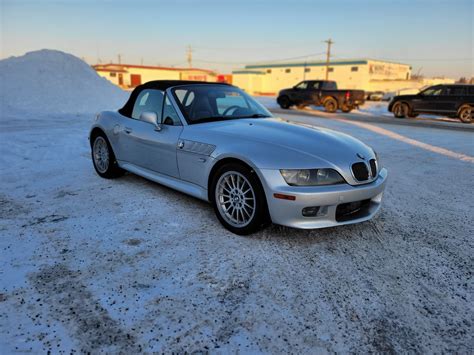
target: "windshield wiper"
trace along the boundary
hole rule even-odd
[[[238,116],[233,118],[240,118],[238,119],[243,118],[267,118],[272,117],[264,114],[257,113],[257,114],[248,115],[244,116]]]
[[[208,116],[210,117],[206,117],[200,118],[196,120],[192,120],[192,123],[203,123],[215,121],[224,120],[231,118],[231,116]]]
[[[248,117],[252,118],[267,118],[272,117],[264,114],[256,113],[258,114],[254,114]]]
[[[240,119],[247,118],[265,118],[272,117],[267,115],[258,113],[256,114],[249,115],[243,116],[212,116],[200,118],[196,120],[193,120],[191,124],[195,124],[202,123],[217,121],[230,120]]]

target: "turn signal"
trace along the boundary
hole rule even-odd
[[[273,197],[280,199],[289,200],[293,201],[296,200],[296,197],[291,195],[287,195],[278,193],[274,193]]]

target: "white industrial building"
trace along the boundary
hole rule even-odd
[[[339,88],[352,89],[360,89],[373,92],[377,91],[390,92],[411,89],[419,89],[424,86],[447,81],[442,79],[438,80],[411,80],[411,66],[407,64],[370,59],[355,59],[353,60],[334,60],[330,62],[328,79],[337,82]],[[326,61],[313,61],[311,62],[276,63],[262,63],[246,66],[242,69],[233,71],[233,84],[253,95],[276,95],[281,89],[291,87],[304,80],[320,80],[326,78]],[[454,82],[448,78],[447,82]]]

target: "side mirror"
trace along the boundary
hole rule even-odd
[[[155,128],[156,131],[161,131],[162,128],[160,123],[157,122],[158,118],[156,113],[154,112],[150,112],[146,111],[141,113],[139,119],[142,121],[152,124]]]

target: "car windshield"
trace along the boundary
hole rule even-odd
[[[172,91],[188,124],[193,124],[223,120],[272,117],[270,112],[248,95],[241,90],[233,86],[214,84],[198,84],[175,87]]]

